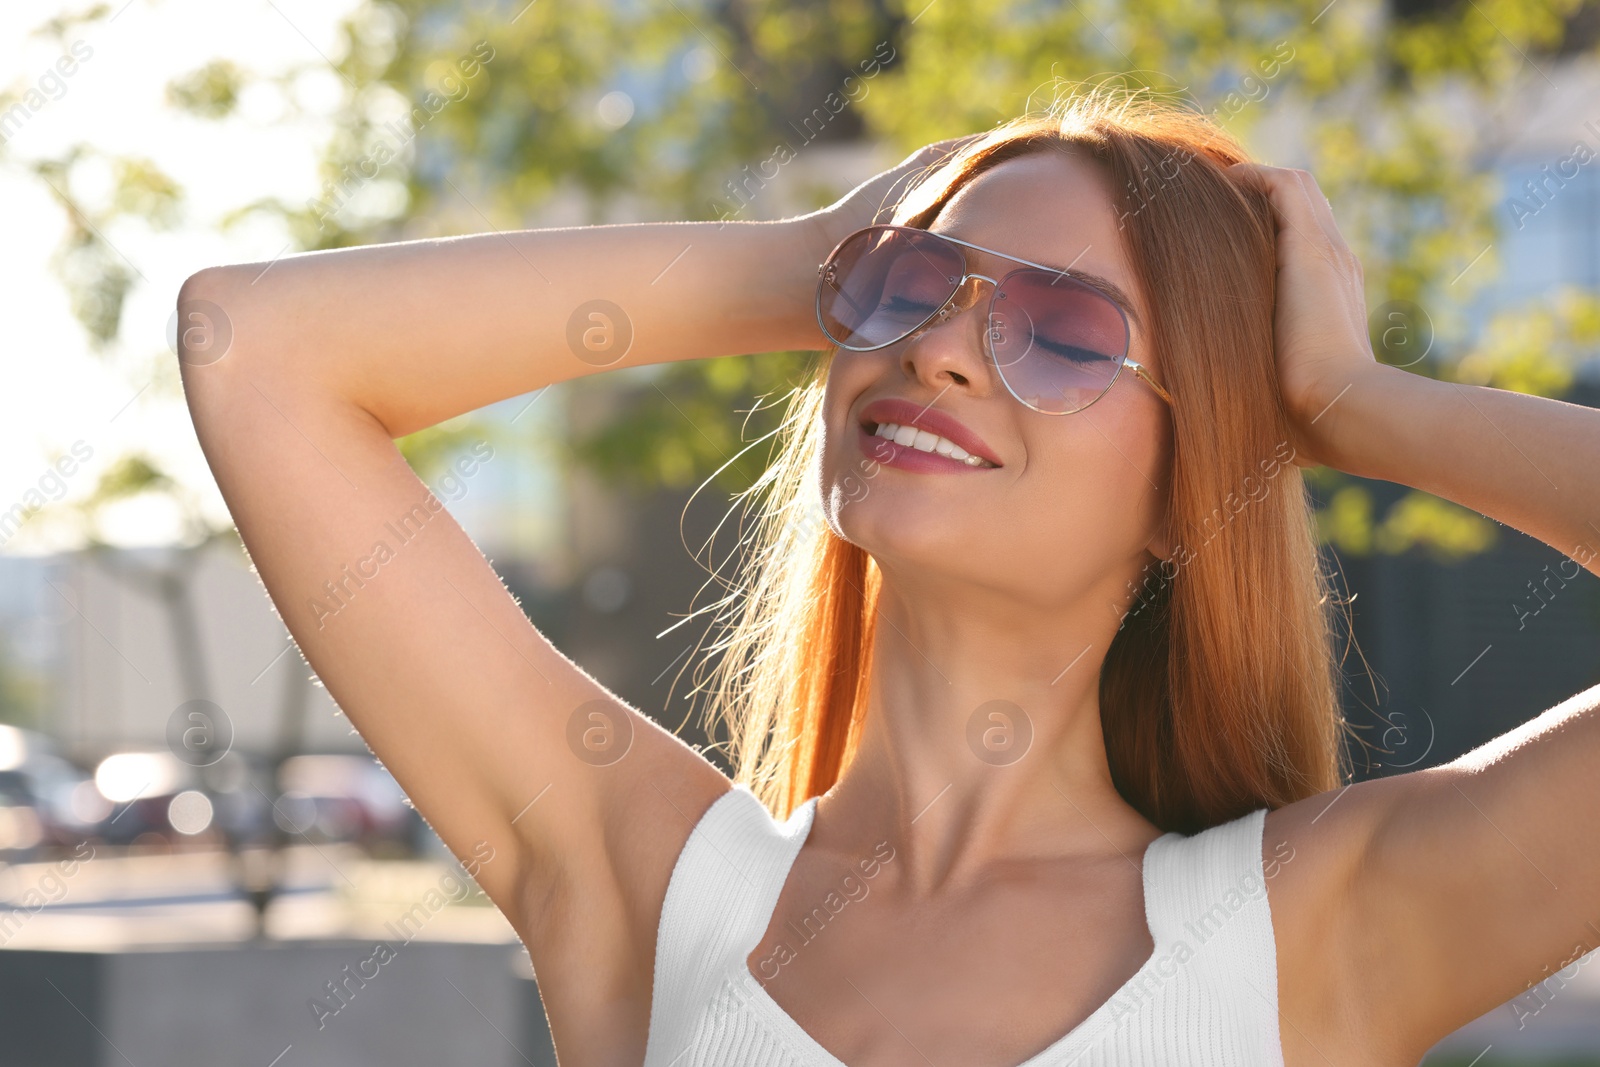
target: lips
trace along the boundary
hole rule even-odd
[[[868,403],[860,413],[861,426],[869,433],[879,424],[890,423],[919,428],[947,439],[969,452],[998,466],[1004,466],[992,449],[976,434],[953,417],[930,407],[898,398],[881,398]]]

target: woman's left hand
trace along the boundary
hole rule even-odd
[[[1296,451],[1295,462],[1302,467],[1330,463],[1334,452],[1329,436],[1333,422],[1321,417],[1359,377],[1392,369],[1377,362],[1370,343],[1362,266],[1337,229],[1328,200],[1308,171],[1241,162],[1230,170],[1247,170],[1263,181],[1276,215],[1277,280],[1274,331],[1279,386]]]

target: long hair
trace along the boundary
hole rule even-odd
[[[1338,602],[1319,558],[1311,508],[1293,453],[1278,387],[1274,351],[1275,225],[1267,192],[1245,172],[1225,169],[1249,158],[1237,140],[1199,112],[1139,92],[1101,87],[1060,96],[1048,108],[998,126],[931,171],[900,201],[896,221],[926,229],[954,193],[986,169],[1027,153],[1058,151],[1093,160],[1109,178],[1126,253],[1150,297],[1148,333],[1173,404],[1173,458],[1166,510],[1173,556],[1133,585],[1098,680],[1101,723],[1113,783],[1126,801],[1163,831],[1194,833],[1262,807],[1274,808],[1341,785],[1346,776],[1331,611]],[[746,784],[779,817],[833,786],[855,751],[868,703],[880,569],[866,551],[840,537],[824,522],[816,469],[821,451],[823,387],[836,350],[820,355],[808,380],[790,394],[773,461],[747,493],[760,504],[745,552],[744,582],[728,598],[707,708],[711,725],[726,721],[734,781]]]

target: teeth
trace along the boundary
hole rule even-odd
[[[874,431],[875,436],[889,440],[898,445],[911,447],[922,452],[932,452],[943,455],[973,467],[994,468],[995,464],[968,452],[950,440],[918,428],[890,423],[881,423]]]

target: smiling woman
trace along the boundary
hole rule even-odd
[[[1310,174],[1259,165],[1207,117],[1141,93],[1100,90],[1063,96],[1048,112],[924,148],[822,211],[773,223],[649,223],[496,233],[320,252],[199,272],[178,302],[220,310],[233,338],[223,355],[179,354],[197,434],[263,582],[328,691],[456,856],[493,848],[479,882],[527,944],[562,1063],[702,1067],[821,1067],[1411,1064],[1439,1039],[1600,942],[1599,689],[1444,767],[1344,786],[1331,594],[1318,554],[1299,468],[1317,463],[1413,486],[1474,508],[1586,561],[1600,488],[1600,413],[1541,398],[1434,381],[1374,361],[1360,272]],[[712,707],[731,727],[735,780],[596,682],[533,628],[482,556],[399,455],[394,439],[486,404],[606,368],[797,348],[828,349],[789,405],[777,458],[751,492],[762,510],[742,584],[720,603]],[[430,517],[325,628],[310,602],[324,581],[418,507]],[[599,308],[629,342],[602,361],[568,330]],[[845,908],[836,887],[882,844],[893,858]],[[823,935],[785,953],[832,894]]]
[[[745,780],[781,815],[832,786],[853,754],[869,704],[871,632],[885,566],[950,569],[958,547],[971,578],[994,574],[1020,600],[1037,600],[1058,636],[1056,670],[1087,645],[1100,648],[1099,711],[1112,778],[1125,798],[1162,830],[1194,831],[1341,785],[1339,713],[1323,578],[1299,471],[1284,470],[1279,494],[1232,522],[1227,536],[1191,562],[1181,584],[1158,586],[1112,641],[1106,621],[1129,610],[1123,593],[1156,561],[1189,559],[1225,498],[1282,453],[1290,431],[1273,365],[1274,226],[1268,193],[1225,172],[1245,154],[1227,134],[1191,113],[1106,96],[1076,100],[1063,114],[1020,121],[978,139],[909,192],[894,214],[904,225],[952,235],[998,234],[993,244],[1124,279],[1117,292],[1161,293],[1136,314],[1132,350],[1159,373],[1175,399],[1168,413],[1145,397],[1116,395],[1065,420],[1036,419],[990,396],[985,368],[941,365],[995,337],[1000,290],[973,313],[882,354],[835,353],[791,407],[785,447],[761,489],[781,506],[816,492],[812,467],[822,462],[822,491],[862,444],[837,433],[845,404],[862,419],[922,427],[998,464],[988,445],[974,448],[974,428],[1000,425],[1017,440],[1016,478],[944,488],[886,481],[863,507],[839,508],[832,535],[800,545],[789,525],[769,523],[763,579],[727,645],[718,710],[731,721]],[[991,364],[1006,379],[1035,364],[1038,377],[1071,391],[1079,382],[1052,377],[1064,359],[1022,354],[1044,332],[1031,317],[1006,348],[991,346]],[[1132,214],[1112,212],[1112,191],[1136,192],[1155,164],[1182,152],[1184,176]],[[833,303],[848,307],[888,306],[885,285],[917,285],[899,271]],[[907,510],[948,508],[955,498],[970,508],[906,532]],[[951,283],[904,328],[884,327],[904,338],[953,297]],[[1075,326],[1088,322],[1100,302],[1069,304],[1062,314]],[[1098,621],[1062,627],[1074,599]],[[800,600],[793,592],[809,587],[833,590],[831,597]],[[1123,326],[1114,336],[1120,360],[1130,345]],[[920,248],[903,258],[916,266],[930,259]],[[1110,377],[1095,380],[1094,399],[1111,388]],[[983,252],[1000,272],[1017,265]],[[913,469],[939,469],[931,457]]]

